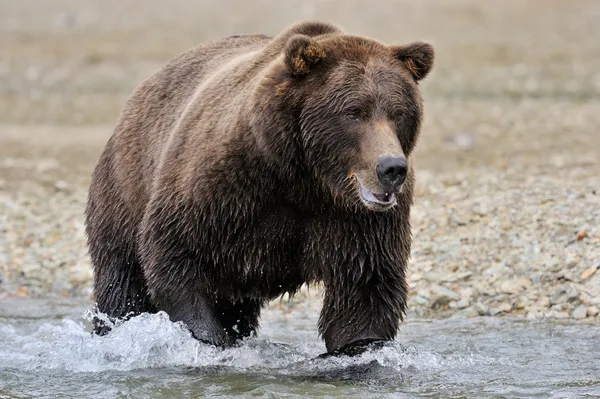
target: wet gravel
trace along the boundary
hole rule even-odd
[[[92,273],[85,245],[83,218],[89,176],[127,95],[142,79],[174,55],[201,40],[248,31],[273,33],[299,17],[333,18],[352,31],[391,41],[427,39],[438,48],[437,68],[423,85],[427,115],[417,154],[417,190],[412,218],[414,241],[410,270],[410,317],[465,317],[509,315],[531,318],[568,318],[591,321],[600,319],[600,61],[600,50],[594,38],[600,36],[600,6],[593,1],[547,2],[543,8],[514,1],[482,4],[473,0],[420,2],[382,2],[382,9],[366,11],[363,19],[349,12],[336,13],[331,1],[302,2],[297,15],[277,7],[278,18],[266,18],[264,11],[277,5],[260,0],[251,11],[237,0],[229,10],[216,7],[209,17],[199,2],[179,2],[171,9],[158,0],[142,10],[131,1],[115,2],[52,0],[37,8],[28,3],[0,2],[0,45],[10,57],[0,59],[0,298],[19,296],[91,296]],[[271,303],[287,311],[320,305],[318,287],[291,300]],[[390,23],[396,7],[402,7],[407,23]],[[132,19],[117,17],[133,7],[141,14]]]

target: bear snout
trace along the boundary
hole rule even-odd
[[[384,211],[390,209],[397,203],[396,194],[400,192],[403,184],[406,181],[408,173],[408,164],[407,159],[403,156],[385,154],[378,157],[376,162],[372,162],[370,167],[363,168],[349,174],[357,184],[358,192],[361,201],[368,209],[376,211]]]
[[[405,157],[400,157],[384,156],[379,158],[376,169],[377,178],[386,192],[394,192],[399,186],[403,184],[406,178],[408,170],[408,166]]]

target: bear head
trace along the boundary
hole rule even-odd
[[[421,42],[388,46],[362,37],[327,33],[314,36],[294,34],[287,38],[279,57],[272,63],[257,92],[253,128],[260,144],[282,177],[290,184],[294,184],[294,179],[312,179],[335,204],[375,211],[385,211],[393,207],[411,172],[409,159],[417,141],[422,118],[422,102],[417,82],[427,76],[433,65],[434,51],[431,45]]]

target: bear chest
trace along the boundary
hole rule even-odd
[[[236,225],[230,223],[225,239],[218,242],[213,242],[210,249],[211,259],[218,282],[220,292],[235,298],[247,297],[258,298],[273,298],[288,292],[294,292],[304,281],[303,273],[300,261],[305,240],[305,226],[296,216],[287,212],[274,210],[252,221],[241,221]]]

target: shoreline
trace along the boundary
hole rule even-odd
[[[589,168],[590,158],[577,154],[580,165],[559,171],[550,178],[548,173],[539,174],[532,186],[530,177],[520,175],[518,170],[505,170],[499,178],[492,169],[470,169],[471,174],[460,168],[444,173],[420,166],[418,157],[416,194],[412,214],[413,248],[408,270],[409,292],[408,317],[433,319],[453,317],[506,316],[600,321],[600,193],[594,190],[595,175]],[[89,176],[67,162],[74,161],[88,173],[96,160],[86,153],[98,153],[110,132],[110,127],[1,127],[3,147],[11,155],[0,162],[0,226],[5,238],[0,256],[0,298],[65,296],[79,298],[91,298],[93,277],[85,240],[83,214]],[[289,304],[276,299],[269,305],[292,309],[298,306],[320,307],[319,288],[302,289]],[[75,147],[86,160],[84,164],[71,156]],[[579,177],[567,186],[561,185],[570,175]],[[66,132],[63,140],[54,137],[60,132]],[[81,140],[73,140],[77,131]],[[570,206],[575,200],[579,206]]]
[[[329,20],[351,32],[398,44],[416,40],[430,41],[436,49],[436,65],[422,86],[424,122],[415,155],[416,183],[412,217],[413,247],[407,273],[410,288],[409,317],[429,318],[499,316],[600,321],[600,49],[599,1],[582,0],[574,4],[554,0],[544,5],[514,0],[486,3],[473,0],[394,3],[382,0],[381,7],[364,8],[359,15],[341,12],[332,2],[318,0],[302,5],[302,18]],[[35,3],[0,2],[0,23],[6,30],[0,41],[8,57],[0,62],[0,298],[18,295],[37,297],[61,296],[90,298],[92,275],[84,234],[83,214],[91,173],[127,98],[139,83],[180,53],[201,42],[242,33],[274,34],[301,17],[291,6],[259,1],[250,8],[236,0],[207,14],[203,2],[181,1],[175,6],[159,2],[141,9],[136,2],[47,0],[42,7]],[[318,294],[307,300],[300,294],[294,301],[318,308]],[[358,2],[351,0],[346,9],[361,8]],[[244,10],[243,15],[233,15],[228,9]],[[548,26],[560,34],[548,35]],[[402,24],[396,19],[402,9]]]

